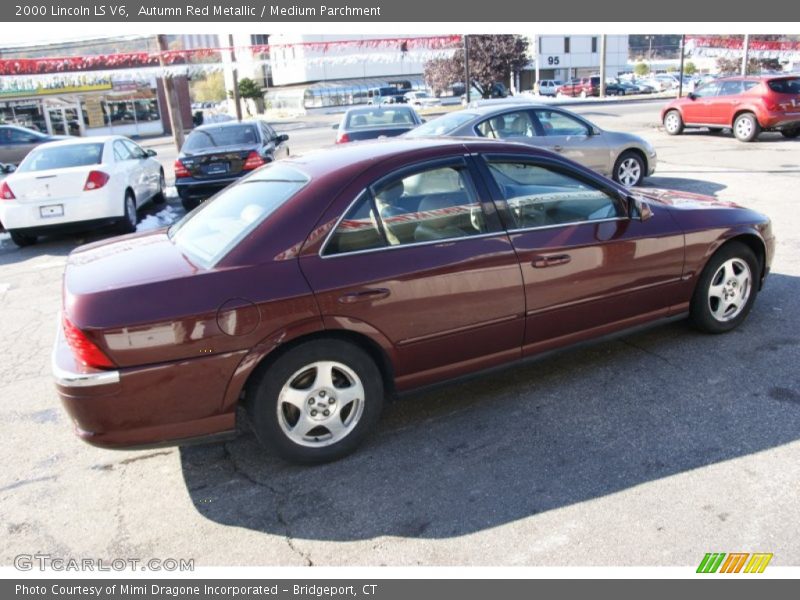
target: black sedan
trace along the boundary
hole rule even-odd
[[[267,163],[289,155],[288,141],[289,135],[277,134],[271,126],[263,121],[254,121],[218,123],[195,128],[185,141],[174,166],[177,190],[186,211],[194,209],[204,200],[246,174]]]
[[[413,107],[400,105],[356,107],[349,109],[344,115],[339,125],[334,125],[333,128],[338,130],[336,140],[337,144],[383,137],[393,137],[403,134],[420,125],[423,121]]]

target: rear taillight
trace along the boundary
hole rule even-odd
[[[265,164],[266,161],[255,151],[251,151],[247,157],[242,168],[245,170],[253,170]]]
[[[338,137],[336,141],[337,144],[350,142],[351,140],[348,134],[347,133],[343,133],[338,136]]]
[[[84,185],[84,191],[90,191],[102,188],[108,181],[110,177],[107,173],[101,171],[91,170]]]
[[[187,168],[179,159],[176,159],[174,165],[175,178],[181,178],[190,177],[191,175],[190,171]]]
[[[84,333],[68,320],[67,316],[63,316],[62,321],[63,328],[66,340],[77,360],[88,367],[97,368],[111,368],[115,367],[114,363],[105,355],[101,349],[88,339]]]
[[[12,191],[7,182],[3,181],[2,186],[0,186],[0,197],[4,200],[11,200],[16,198]]]

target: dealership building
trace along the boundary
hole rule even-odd
[[[536,81],[551,79],[566,81],[574,77],[583,77],[599,74],[601,61],[601,35],[531,35],[529,39],[529,52],[531,60],[520,73],[516,87],[520,90],[531,90]],[[608,77],[613,77],[622,72],[629,70],[628,62],[629,42],[628,35],[606,35],[606,72]]]

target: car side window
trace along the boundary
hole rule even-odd
[[[127,140],[123,140],[122,142],[128,150],[131,157],[137,159],[145,158],[146,154],[144,150],[139,146],[132,142]]]
[[[35,143],[40,140],[40,136],[34,133],[11,128],[7,128],[7,143],[28,144]]]
[[[589,222],[623,217],[624,213],[620,202],[601,189],[551,168],[524,162],[500,160],[489,162],[489,169],[507,205],[515,229],[523,229]]]
[[[326,255],[366,250],[387,246],[399,246],[423,242],[462,238],[488,232],[478,195],[465,167],[448,166],[423,170],[384,182],[364,194],[345,215],[325,248]]]
[[[122,161],[129,160],[133,158],[131,154],[129,149],[123,144],[121,140],[116,140],[113,145],[114,156],[116,161]]]
[[[571,116],[559,111],[545,110],[536,110],[536,116],[540,123],[545,136],[558,136],[585,135],[589,135],[589,129],[585,124]]]
[[[528,111],[514,111],[492,117],[478,124],[476,128],[478,134],[482,137],[498,139],[507,139],[517,137],[524,137],[528,138],[536,136],[534,124]]]
[[[720,90],[718,96],[726,96],[740,94],[743,90],[742,81],[726,81],[721,84]]]
[[[716,96],[718,92],[720,87],[720,83],[716,82],[710,82],[698,88],[694,93],[695,96],[700,97],[709,97]]]
[[[747,80],[743,81],[743,91],[745,92],[755,87],[761,83],[759,81],[751,80]]]

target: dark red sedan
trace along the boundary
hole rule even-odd
[[[768,272],[775,245],[769,218],[745,208],[698,195],[647,190],[630,191],[558,155],[524,145],[480,140],[394,139],[345,146],[267,165],[223,191],[170,228],[82,246],[71,254],[65,273],[63,315],[52,359],[57,388],[81,438],[98,446],[123,448],[175,443],[235,432],[236,408],[243,403],[262,443],[286,459],[302,462],[328,461],[350,453],[376,424],[385,396],[517,360],[637,325],[687,315],[705,332],[726,332],[744,321]]]

